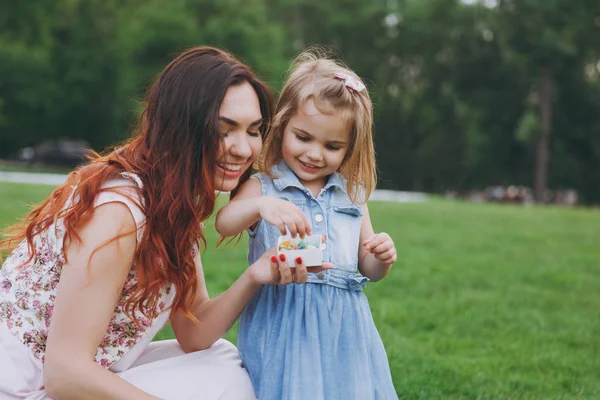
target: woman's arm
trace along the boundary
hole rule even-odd
[[[223,336],[232,326],[260,286],[264,284],[274,284],[285,285],[292,282],[301,283],[307,282],[307,272],[317,272],[334,267],[331,263],[325,263],[321,266],[306,268],[303,263],[291,269],[286,261],[276,259],[274,248],[268,251],[245,271],[234,283],[229,289],[213,299],[209,299],[199,254],[196,259],[198,279],[198,289],[195,301],[191,311],[199,322],[197,323],[187,317],[183,312],[179,311],[171,315],[171,323],[176,337],[184,352],[190,352],[206,349]]]
[[[253,282],[250,278],[248,269],[222,294],[211,300],[207,291],[200,257],[198,253],[195,258],[198,278],[198,287],[195,301],[190,311],[199,322],[197,323],[189,318],[181,311],[173,313],[170,319],[173,330],[178,341],[184,351],[189,352],[207,349],[230,329],[256,291],[260,288],[260,284]]]
[[[90,221],[77,230],[83,243],[73,242],[67,250],[67,262],[62,268],[47,341],[44,368],[44,381],[46,394],[58,400],[67,399],[157,399],[140,390],[94,362],[98,346],[106,332],[124,283],[129,272],[136,246],[135,222],[127,207],[120,203],[107,203],[96,208]],[[118,234],[128,234],[100,248]]]
[[[367,204],[363,204],[363,214],[361,226],[359,249],[359,269],[361,273],[372,281],[378,281],[387,276],[392,265],[397,260],[396,249],[394,243],[390,236],[384,232],[375,234],[373,229]]]
[[[239,191],[234,198],[217,213],[215,228],[223,237],[233,236],[256,224],[261,218],[275,226],[285,235],[287,226],[292,236],[311,234],[311,228],[307,218],[298,207],[288,201],[268,196],[262,196],[261,182],[255,177],[249,179],[241,186]]]

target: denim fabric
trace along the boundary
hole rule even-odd
[[[249,372],[257,397],[262,400],[398,399],[393,386],[386,353],[374,323],[366,296],[362,291],[368,279],[358,272],[358,253],[362,208],[351,202],[346,190],[346,181],[340,174],[334,173],[316,198],[304,187],[284,162],[274,168],[274,180],[263,174],[257,175],[261,182],[263,195],[281,198],[296,204],[311,221],[313,233],[327,235],[326,246],[323,252],[323,260],[334,263],[335,269],[309,275],[308,284],[283,286],[265,285],[258,291],[242,314],[239,324],[238,345],[243,362]],[[268,249],[276,245],[280,233],[278,229],[262,220],[250,234],[248,258],[249,263],[253,263]]]

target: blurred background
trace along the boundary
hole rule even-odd
[[[41,163],[73,167],[81,158],[83,145],[99,150],[126,137],[131,124],[135,122],[144,90],[155,76],[180,50],[203,43],[225,48],[250,63],[277,92],[292,57],[311,44],[329,45],[366,81],[375,101],[375,129],[381,189],[431,192],[479,200],[600,204],[600,2],[594,0],[239,0],[0,0],[0,159],[32,165]]]

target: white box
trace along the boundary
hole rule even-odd
[[[318,234],[307,236],[303,239],[298,236],[294,239],[288,233],[288,235],[279,236],[277,244],[277,256],[284,254],[289,265],[292,268],[296,267],[296,258],[301,257],[305,266],[320,266],[322,262],[323,235]]]

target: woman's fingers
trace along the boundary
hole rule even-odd
[[[279,261],[278,265],[280,277],[279,282],[280,285],[286,285],[292,282],[292,273],[290,268],[287,262],[286,263],[286,258],[284,254],[280,254],[279,257]]]
[[[294,282],[299,284],[306,283],[308,276],[307,270],[301,257],[297,257],[295,261],[296,265],[294,273]]]
[[[307,272],[315,273],[326,270],[335,268],[334,267],[334,265],[332,263],[328,262],[323,262],[321,266],[307,267],[306,268]]]
[[[276,255],[272,255],[270,258],[270,269],[272,278],[274,282],[278,282],[280,279],[279,267]]]

